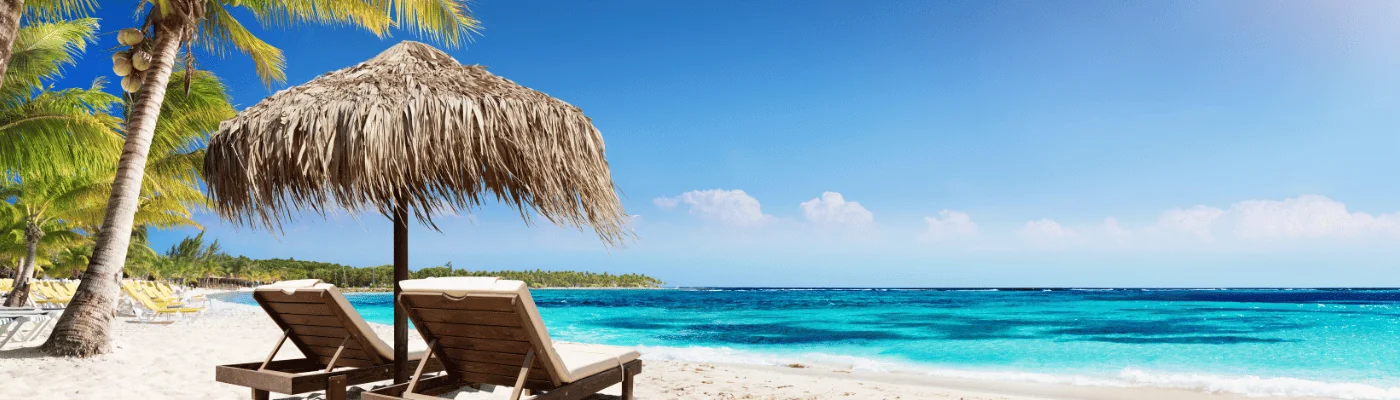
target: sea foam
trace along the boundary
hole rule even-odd
[[[907,362],[818,353],[782,354],[768,353],[722,347],[687,347],[639,346],[644,359],[692,362],[778,366],[797,364],[819,365],[868,372],[912,374],[946,378],[1112,387],[1147,387],[1188,390],[1209,393],[1227,393],[1255,396],[1323,397],[1356,400],[1400,400],[1400,387],[1385,388],[1361,383],[1345,382],[1329,382],[1283,377],[1229,376],[1211,374],[1150,371],[1136,368],[1125,368],[1115,374],[1094,375],[1076,374],[1055,374],[1002,370],[980,370],[949,368]]]

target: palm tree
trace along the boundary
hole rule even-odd
[[[219,80],[206,72],[194,72],[189,95],[173,96],[162,107],[169,116],[156,127],[159,133],[151,145],[153,152],[147,166],[153,172],[144,180],[137,213],[132,218],[138,229],[198,226],[193,220],[191,208],[199,209],[207,207],[207,200],[198,189],[199,172],[202,168],[203,151],[200,147],[207,131],[217,128],[218,123],[234,114],[226,89]],[[111,192],[112,183],[94,172],[107,168],[94,168],[83,174],[55,175],[36,175],[20,172],[21,177],[10,182],[10,188],[0,192],[0,197],[15,198],[14,204],[20,207],[25,223],[26,256],[18,272],[15,287],[6,302],[6,306],[17,306],[28,300],[28,281],[32,278],[41,259],[37,257],[38,245],[47,236],[45,227],[52,225],[61,231],[84,231],[101,233],[96,226],[103,216],[106,194]],[[33,103],[47,104],[45,99],[58,98],[76,90],[40,93],[21,110],[30,110]],[[91,91],[69,96],[76,98],[93,97],[115,102],[117,98],[105,95],[98,87]],[[113,120],[105,125],[114,125],[115,118],[105,113],[107,106],[87,108],[94,112],[88,118]],[[0,109],[0,122],[8,115],[24,118],[25,113]],[[82,113],[84,108],[74,108],[70,113]]]
[[[12,64],[12,48],[19,40],[21,28],[21,19],[27,14],[33,19],[48,21],[85,17],[96,8],[97,4],[96,0],[31,0],[27,2],[23,0],[0,0],[0,26],[0,80],[0,85],[9,80],[7,68]]]
[[[200,279],[208,278],[218,274],[220,270],[218,263],[220,258],[225,257],[217,240],[207,245],[204,242],[204,231],[192,237],[187,237],[174,245],[168,250],[163,258],[168,262],[167,266],[181,272],[184,278],[194,277]]]
[[[110,322],[119,292],[116,276],[121,273],[140,196],[147,157],[181,46],[186,47],[186,70],[191,71],[193,56],[188,50],[195,44],[219,54],[232,47],[252,58],[257,74],[267,85],[285,80],[284,61],[281,51],[253,35],[235,18],[230,9],[240,7],[251,14],[262,24],[282,27],[307,23],[349,25],[358,26],[382,37],[395,25],[453,46],[462,43],[479,25],[470,17],[464,0],[326,0],[311,2],[295,2],[272,0],[144,0],[140,11],[145,13],[143,31],[148,52],[153,56],[148,70],[140,73],[142,86],[134,95],[125,126],[125,140],[99,238],[79,289],[41,350],[54,355],[88,356],[108,351]]]
[[[8,214],[14,225],[6,229],[12,242],[23,242],[22,262],[16,264],[16,283],[5,304],[13,307],[28,301],[29,281],[40,266],[47,263],[49,257],[41,257],[40,245],[70,241],[81,225],[82,212],[94,198],[79,195],[92,178],[90,163],[115,160],[106,152],[116,148],[118,119],[107,113],[119,99],[102,91],[102,81],[96,81],[90,89],[53,90],[43,85],[60,77],[63,67],[73,65],[88,43],[93,41],[97,26],[96,19],[31,24],[8,34],[14,39],[3,48],[9,54],[4,84],[0,84],[0,167],[4,172],[0,196],[9,208]],[[64,171],[60,175],[47,172]]]
[[[41,256],[40,249],[41,240],[52,242],[56,240],[67,241],[82,235],[76,232],[83,223],[84,211],[91,207],[91,196],[83,196],[85,189],[91,182],[92,176],[76,176],[72,177],[56,177],[48,179],[28,178],[9,181],[0,187],[0,199],[15,210],[6,214],[19,214],[21,225],[14,227],[22,231],[25,248],[24,262],[20,266],[13,288],[3,306],[9,307],[23,306],[29,299],[29,284],[34,275]],[[66,236],[60,239],[59,234]]]

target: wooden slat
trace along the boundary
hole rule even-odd
[[[326,356],[327,360],[334,355],[338,347],[334,346],[321,346],[307,344],[307,349],[320,356]],[[359,349],[351,349],[347,348],[342,353],[340,357],[343,359],[350,359],[373,360],[367,353]]]
[[[412,307],[423,308],[486,311],[514,312],[515,296],[498,296],[476,295],[461,299],[453,299],[444,295],[436,294],[405,294],[401,296],[411,302]]]
[[[468,350],[452,348],[444,348],[445,357],[450,357],[456,360],[479,362],[484,362],[503,365],[513,365],[518,366],[523,364],[524,355],[518,354],[473,350]],[[542,366],[539,362],[535,362],[535,366]]]
[[[512,312],[482,311],[424,308],[413,308],[414,312],[418,313],[420,320],[432,322],[442,322],[464,324],[509,327],[517,327],[521,325],[521,318]]]
[[[520,365],[513,366],[476,362],[471,362],[463,363],[459,362],[457,364],[458,372],[487,374],[505,376],[509,377],[509,385],[513,386],[521,368]],[[536,368],[531,368],[528,375],[531,380],[549,381],[549,375],[546,371]]]
[[[509,387],[515,384],[516,377],[472,372],[467,372],[457,371],[463,381],[505,386]],[[547,379],[543,380],[530,379],[526,381],[524,387],[533,390],[547,390],[554,387]]]
[[[278,315],[287,325],[300,325],[330,327],[342,327],[343,325],[340,319],[334,316],[315,316],[305,315],[283,314]]]
[[[429,330],[436,335],[443,336],[451,336],[473,338],[507,340],[528,341],[529,339],[521,328],[511,327],[503,327],[437,322],[424,322]]]
[[[302,343],[309,345],[335,347],[339,346],[343,340],[343,337],[339,338],[305,335],[299,335],[298,337]],[[362,349],[356,341],[353,340],[345,342],[347,349],[354,349],[358,350]]]
[[[430,395],[447,392],[458,389],[467,384],[458,380],[451,376],[444,375],[421,380],[415,390],[418,393]],[[362,393],[362,399],[367,400],[394,400],[401,399],[408,385],[406,383],[379,388]]]
[[[323,304],[309,303],[292,303],[270,302],[267,305],[280,314],[312,315],[325,316],[331,316],[335,315],[330,308]]]
[[[302,358],[302,359],[275,360],[267,364],[266,368],[272,370],[284,372],[304,372],[319,369],[323,365],[318,365],[314,360]],[[237,368],[255,370],[262,366],[263,362],[252,362],[246,363],[224,365],[223,367]]]
[[[365,383],[380,381],[392,378],[392,365],[387,364],[379,365],[356,365],[354,369],[339,370],[331,372],[321,372],[298,375],[293,378],[293,391],[288,393],[302,393],[326,389],[330,376],[344,376],[348,385],[357,385]],[[343,366],[340,362],[336,366]]]
[[[336,361],[336,367],[348,367],[359,368],[379,365],[376,363],[368,360],[356,358],[348,358],[342,355],[340,359]],[[327,365],[331,360],[331,355],[324,356],[316,355],[311,357],[318,361],[317,362],[323,365]]]
[[[444,336],[439,339],[439,343],[443,348],[484,351],[503,353],[517,354],[522,356],[531,349],[531,343],[524,341],[502,340],[471,338],[448,336]]]
[[[293,332],[299,336],[303,336],[307,335],[314,336],[334,338],[342,338],[344,337],[349,333],[341,327],[336,326],[330,327],[302,325],[289,325]]]

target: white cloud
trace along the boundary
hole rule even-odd
[[[1216,233],[1226,233],[1241,239],[1341,238],[1386,235],[1395,236],[1400,234],[1400,214],[1375,215],[1348,211],[1345,204],[1320,195],[1305,195],[1281,200],[1247,200],[1238,202],[1225,209],[1203,206],[1197,206],[1187,209],[1174,209],[1163,212],[1156,227],[1167,232],[1182,233],[1205,240],[1213,240]]]
[[[667,210],[673,209],[678,205],[680,201],[678,198],[664,197],[656,198],[653,202],[656,207]]]
[[[1163,212],[1159,218],[1156,226],[1160,229],[1168,232],[1184,234],[1205,240],[1213,240],[1212,229],[1214,222],[1226,212],[1217,208],[1199,205],[1188,209],[1177,208]]]
[[[939,217],[926,217],[925,220],[929,236],[935,239],[972,236],[977,234],[978,226],[972,221],[967,213],[945,209],[939,212]]]
[[[840,193],[834,192],[824,192],[820,197],[801,203],[800,206],[806,219],[817,224],[827,226],[858,227],[865,227],[873,224],[873,214],[857,202],[846,201]]]
[[[1300,238],[1351,237],[1400,234],[1400,214],[1378,215],[1348,211],[1345,204],[1320,195],[1305,195],[1280,201],[1270,200],[1251,200],[1239,202],[1230,207],[1228,214],[1235,235],[1246,239],[1263,238]]]
[[[714,189],[689,191],[675,197],[664,197],[655,199],[653,203],[662,208],[674,208],[680,204],[689,206],[688,213],[704,219],[718,222],[733,226],[752,226],[761,224],[767,217],[761,212],[759,201],[740,190],[731,190]]]
[[[1072,231],[1063,227],[1062,225],[1055,221],[1050,219],[1043,219],[1035,221],[1029,221],[1025,223],[1018,233],[1026,237],[1037,240],[1055,240],[1073,237],[1077,235]]]
[[[1116,218],[1111,217],[1107,217],[1102,224],[1102,229],[1105,236],[1112,240],[1123,242],[1132,236],[1132,232],[1122,227]]]

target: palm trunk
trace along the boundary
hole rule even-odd
[[[38,243],[44,233],[40,227],[32,221],[26,224],[25,234],[26,246],[26,256],[17,276],[12,290],[4,303],[4,307],[20,307],[28,303],[31,283],[35,270]]]
[[[88,266],[74,297],[55,326],[50,337],[41,347],[42,351],[54,355],[86,357],[107,352],[110,348],[110,327],[120,294],[120,279],[130,242],[148,154],[160,109],[182,38],[183,28],[176,23],[157,23],[152,67],[148,70],[142,88],[138,93],[126,126],[126,137],[101,230]]]
[[[12,47],[13,43],[16,38],[20,23],[25,10],[23,0],[0,0],[0,84],[3,84],[4,75],[8,67],[8,63],[12,53]]]

